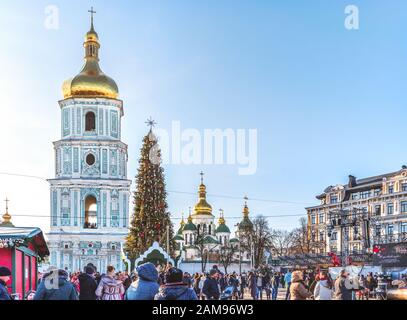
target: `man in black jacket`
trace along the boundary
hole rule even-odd
[[[5,267],[0,267],[0,300],[12,300],[12,298],[9,293],[7,287],[7,283],[10,279],[11,273],[9,269]]]
[[[94,276],[94,270],[91,266],[87,266],[86,268],[85,266],[85,273],[81,273],[78,278],[79,280],[80,290],[80,294],[79,299],[82,300],[96,300],[96,296],[95,292],[97,288],[97,283]]]
[[[205,295],[208,300],[219,300],[220,296],[220,292],[218,282],[218,271],[214,269],[212,269],[209,275],[205,281],[202,289],[202,293]]]

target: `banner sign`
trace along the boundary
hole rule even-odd
[[[375,245],[373,249],[373,261],[374,265],[378,266],[379,265],[383,267],[407,267],[407,243],[397,243],[393,244]]]

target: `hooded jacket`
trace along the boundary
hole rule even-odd
[[[78,295],[76,290],[74,286],[68,279],[69,277],[66,271],[62,270],[59,270],[57,279],[58,282],[56,286],[53,284],[54,279],[53,272],[50,272],[44,275],[39,285],[36,293],[33,300],[78,300]]]
[[[306,300],[306,299],[311,297],[312,295],[306,288],[303,282],[302,281],[302,275],[301,271],[296,271],[292,273],[290,292],[291,300]]]
[[[79,299],[82,300],[96,300],[96,296],[95,292],[97,288],[97,283],[95,279],[95,278],[88,274],[84,273],[83,273],[78,276],[80,292]]]
[[[168,284],[161,288],[160,290],[155,297],[155,300],[198,300],[197,296],[194,290],[186,285],[182,283],[175,283],[173,284]]]
[[[218,300],[220,296],[220,292],[217,280],[213,278],[209,277],[207,277],[203,285],[202,292],[206,297],[209,300]]]
[[[352,300],[352,290],[346,288],[345,282],[346,278],[344,277],[339,276],[335,281],[334,285],[335,293],[335,300]]]
[[[318,281],[315,287],[314,294],[314,299],[317,300],[331,300],[332,296],[332,291],[329,286],[328,284],[328,280],[322,280]]]
[[[152,263],[146,263],[136,268],[138,275],[138,280],[134,281],[130,286],[127,291],[125,297],[126,300],[154,300],[155,295],[159,292],[158,277],[159,279],[158,272]]]
[[[97,296],[103,300],[121,300],[124,293],[124,287],[121,281],[114,279],[112,276],[106,275],[101,278],[101,279],[99,284],[95,292]]]

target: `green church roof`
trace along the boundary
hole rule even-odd
[[[173,240],[178,241],[183,241],[184,239],[181,235],[177,234],[173,239]]]
[[[239,224],[239,230],[245,230],[253,228],[253,224],[249,218],[248,217],[244,217],[242,221]]]
[[[196,224],[191,223],[193,222],[189,222],[184,226],[183,231],[196,231],[197,229],[195,225]]]
[[[216,232],[217,233],[230,233],[230,230],[226,224],[221,224],[217,227]]]
[[[219,244],[219,242],[212,236],[208,235],[204,238],[203,243],[206,244]]]

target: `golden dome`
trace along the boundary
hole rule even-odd
[[[98,35],[94,29],[93,24],[93,19],[92,17],[91,29],[87,33],[85,37],[84,47],[85,49],[85,63],[78,75],[65,81],[62,87],[63,95],[65,99],[75,97],[93,97],[117,99],[119,92],[118,87],[114,80],[104,74],[100,68],[98,53],[100,46]]]
[[[0,223],[0,227],[13,227],[13,224],[11,222],[11,216],[8,212],[8,203],[9,201],[6,197],[5,203],[6,201],[6,210],[5,215],[4,213],[2,217],[4,222]]]
[[[199,187],[199,198],[198,203],[195,205],[194,210],[194,215],[212,215],[212,208],[210,204],[206,201],[206,187],[203,183],[203,174],[201,171],[201,183]]]

